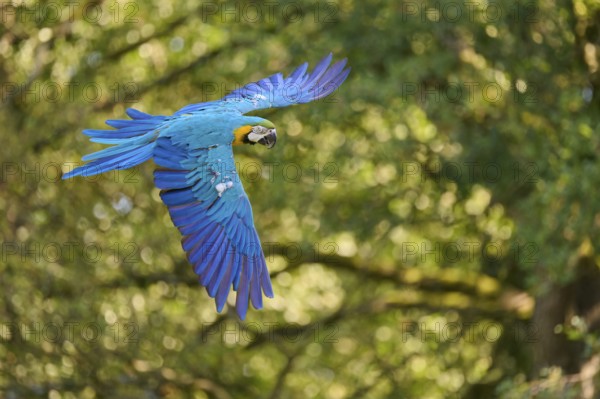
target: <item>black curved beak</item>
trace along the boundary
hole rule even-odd
[[[276,131],[275,129],[270,129],[268,133],[258,140],[258,143],[265,146],[269,149],[271,149],[276,143],[277,138]]]

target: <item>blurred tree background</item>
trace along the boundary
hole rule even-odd
[[[0,396],[63,398],[126,397],[207,398],[599,398],[600,259],[598,255],[600,220],[598,152],[600,148],[600,4],[595,0],[547,1],[427,1],[359,0],[250,2],[163,1],[111,1],[97,2],[5,2],[0,5],[1,143]],[[60,175],[81,162],[81,156],[101,148],[79,132],[85,128],[102,128],[105,119],[122,119],[127,106],[155,114],[170,114],[186,104],[216,99],[238,86],[279,71],[287,73],[304,61],[314,64],[331,50],[337,59],[347,56],[353,69],[349,78],[332,97],[311,104],[259,113],[277,124],[280,139],[275,149],[239,148],[236,155],[267,258],[277,296],[241,323],[230,309],[219,315],[184,257],[179,236],[153,186],[151,162],[129,171],[61,182]]]

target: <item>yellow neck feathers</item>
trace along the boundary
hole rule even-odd
[[[239,145],[244,144],[243,140],[246,135],[252,130],[252,126],[248,125],[244,125],[234,130],[234,134],[235,138],[233,142],[231,143],[234,145]]]

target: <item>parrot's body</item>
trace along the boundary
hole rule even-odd
[[[240,318],[245,319],[249,301],[259,310],[262,306],[262,293],[269,297],[273,297],[270,279],[258,236],[254,226],[250,203],[235,169],[232,146],[243,144],[261,144],[271,148],[276,142],[275,126],[268,120],[243,114],[254,110],[309,102],[330,95],[346,78],[350,69],[344,69],[346,59],[328,68],[331,61],[331,54],[318,64],[310,75],[306,73],[307,64],[300,66],[285,80],[280,73],[245,86],[217,101],[188,105],[171,116],[154,116],[132,109],[126,111],[133,120],[110,120],[106,123],[118,130],[84,130],[93,142],[115,145],[82,158],[91,162],[64,175],[64,179],[79,175],[88,176],[112,170],[130,168],[152,158],[159,168],[155,173],[155,184],[161,191],[161,198],[168,207],[173,222],[183,235],[182,245],[201,283],[216,301],[217,311],[221,311],[232,287],[237,292],[236,309]]]

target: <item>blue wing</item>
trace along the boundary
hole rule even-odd
[[[347,59],[342,60],[329,67],[332,60],[331,53],[318,63],[311,73],[307,73],[308,63],[304,63],[300,66],[285,79],[280,72],[274,75],[246,85],[230,93],[218,101],[207,103],[191,104],[179,110],[176,114],[194,112],[209,106],[225,106],[231,109],[235,109],[244,114],[251,111],[275,107],[286,107],[294,104],[307,103],[328,96],[342,84],[350,72],[350,68],[344,69]]]
[[[155,163],[163,168],[155,172],[155,184],[161,190],[161,198],[168,207],[172,220],[183,236],[182,245],[202,285],[206,287],[208,293],[216,302],[217,311],[221,311],[231,289],[237,291],[236,310],[240,318],[244,320],[250,300],[255,309],[262,309],[262,293],[269,297],[273,297],[270,279],[258,236],[254,226],[250,203],[236,172],[231,145],[215,145],[204,148],[191,148],[189,144],[172,137],[157,138],[154,154]]]

